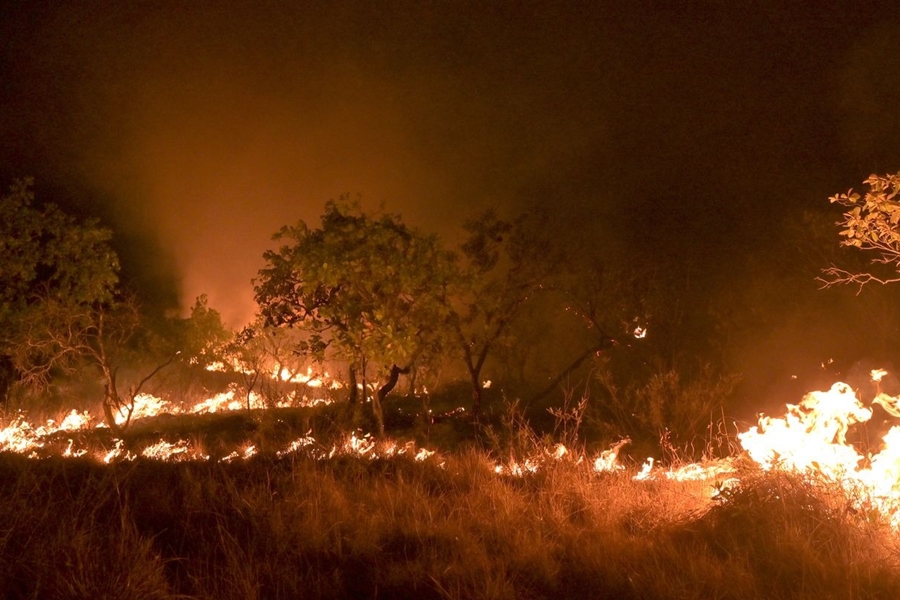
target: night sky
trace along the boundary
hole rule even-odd
[[[546,203],[599,239],[612,239],[638,251],[662,252],[690,264],[718,290],[731,275],[752,287],[742,270],[747,254],[763,254],[783,228],[804,210],[829,210],[827,196],[860,184],[868,174],[900,171],[900,13],[890,2],[736,2],[712,2],[204,2],[5,2],[0,10],[0,179],[5,187],[16,176],[35,175],[38,195],[84,215],[100,215],[116,232],[121,253],[159,297],[180,298],[184,305],[203,292],[233,325],[248,320],[253,311],[251,282],[274,230],[299,218],[315,222],[326,201],[345,192],[361,194],[366,205],[401,213],[413,225],[450,237],[466,215],[491,204],[513,212],[534,202]]]

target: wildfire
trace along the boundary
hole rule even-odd
[[[179,440],[174,443],[170,443],[163,440],[152,445],[145,447],[141,452],[141,456],[153,459],[159,459],[178,462],[185,460],[205,460],[209,458],[208,456],[195,452],[190,443],[185,440]]]
[[[0,423],[0,452],[12,452],[35,458],[52,454],[59,454],[65,457],[79,457],[90,454],[103,463],[121,460],[134,460],[139,457],[157,460],[205,460],[209,457],[193,448],[189,441],[179,440],[174,442],[160,441],[136,453],[126,448],[123,440],[113,439],[109,448],[100,452],[86,448],[84,442],[65,435],[88,430],[109,428],[107,423],[86,411],[72,410],[58,421],[51,419],[44,424],[34,425],[23,412],[17,413],[4,424]],[[227,390],[188,406],[182,405],[154,395],[143,393],[136,395],[132,402],[113,413],[116,424],[121,426],[141,420],[162,415],[199,415],[242,410],[260,410],[268,408],[311,407],[332,403],[331,399],[320,395],[310,396],[313,390],[341,388],[340,383],[332,380],[328,374],[315,375],[310,368],[304,375],[275,368],[270,379],[300,386],[279,396],[277,400],[270,401],[254,391],[239,391],[235,384]],[[205,368],[210,371],[239,370],[240,364],[213,363]],[[224,459],[248,458],[256,452],[246,450]],[[66,448],[58,448],[62,442]]]
[[[764,470],[780,469],[823,476],[844,486],[852,503],[861,511],[877,510],[894,528],[900,528],[900,424],[890,428],[882,439],[877,453],[864,453],[848,440],[853,427],[871,421],[876,403],[884,409],[886,415],[900,418],[900,398],[878,391],[870,406],[864,405],[850,385],[836,382],[829,390],[809,392],[798,404],[788,404],[783,418],[761,416],[757,425],[737,435],[745,457]],[[59,419],[34,426],[22,413],[15,414],[0,431],[0,452],[12,452],[35,458],[53,454],[72,458],[85,456],[104,463],[139,460],[182,461],[247,461],[259,453],[257,446],[248,442],[224,456],[212,457],[190,440],[161,440],[140,448],[114,437],[102,451],[90,447],[80,433],[106,426],[87,411],[71,411]],[[436,460],[443,465],[440,454],[411,442],[401,443],[354,432],[328,446],[319,443],[309,431],[274,453],[279,458],[300,454],[320,461],[343,455],[368,460],[407,456],[417,461]],[[322,398],[310,400],[295,389],[276,404],[268,403],[257,393],[241,394],[233,388],[187,407],[145,393],[137,396],[132,407],[118,415],[124,424],[130,410],[131,421],[166,414],[193,415],[279,406],[311,406],[328,401]],[[620,450],[631,441],[626,437],[592,458],[562,444],[537,448],[532,453],[496,463],[494,472],[502,476],[525,477],[555,463],[583,464],[597,473],[621,472],[625,469],[619,460]],[[737,476],[736,457],[664,468],[651,456],[633,476],[637,481],[663,479],[680,482],[708,482],[709,497]],[[272,373],[283,381],[306,384],[306,388],[334,387],[326,375],[317,378],[311,371],[300,375],[283,372]],[[888,374],[881,369],[871,372],[873,381],[879,382]]]
[[[862,406],[855,393],[848,385],[838,382],[827,392],[811,392],[797,405],[787,404],[787,416],[779,419],[762,417],[758,425],[739,435],[739,440],[752,459],[765,469],[778,465],[792,470],[801,471],[814,468],[831,477],[842,477],[857,470],[863,458],[852,445],[846,444],[846,434],[851,425],[868,421],[872,415],[872,410]]]
[[[787,405],[787,415],[779,419],[761,417],[759,425],[738,436],[743,447],[751,458],[765,470],[777,468],[798,472],[820,474],[844,486],[859,509],[875,508],[896,528],[900,527],[900,425],[893,426],[882,438],[880,451],[863,456],[855,446],[847,441],[848,431],[852,426],[870,421],[874,411],[864,406],[852,388],[843,383],[836,383],[826,392],[810,392],[799,405]],[[900,416],[896,408],[900,399],[880,392],[871,403],[882,405],[890,415]],[[871,373],[876,382],[887,374],[879,369]]]

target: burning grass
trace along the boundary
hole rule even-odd
[[[497,427],[483,431],[482,446],[460,445],[436,451],[409,441],[376,438],[348,428],[338,405],[236,410],[180,409],[161,415],[157,403],[121,437],[86,414],[73,412],[39,426],[16,414],[0,433],[0,598],[551,598],[900,598],[900,499],[892,427],[878,452],[865,452],[848,442],[848,429],[874,415],[846,385],[828,391],[811,393],[781,419],[767,418],[734,440],[718,440],[735,451],[700,463],[643,464],[618,456],[628,440],[589,453],[577,433],[587,401],[554,414],[560,425],[551,436],[537,434],[514,406]],[[875,400],[891,415],[900,417],[899,399],[881,394]],[[448,416],[443,425],[467,424],[464,419]]]
[[[900,571],[895,536],[887,526],[851,509],[843,490],[798,475],[752,470],[742,474],[740,484],[711,501],[708,482],[637,481],[634,469],[599,473],[587,462],[557,461],[522,477],[497,476],[491,455],[472,450],[417,461],[410,453],[379,459],[343,454],[317,460],[301,453],[258,455],[244,461],[172,463],[141,459],[104,465],[89,458],[32,460],[5,453],[0,461],[0,596],[11,598],[457,598],[895,598],[900,596]]]

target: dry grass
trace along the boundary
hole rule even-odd
[[[900,570],[893,533],[848,511],[842,495],[826,485],[787,475],[744,474],[741,485],[716,502],[708,500],[708,484],[633,481],[628,474],[596,474],[587,466],[562,461],[524,478],[496,476],[489,456],[476,450],[418,463],[406,457],[375,461],[344,457],[319,462],[299,455],[257,457],[247,462],[170,464],[142,461],[104,467],[88,460],[29,460],[16,456],[0,456],[0,596],[7,598],[443,598],[451,599],[560,598],[734,598],[900,598]]]

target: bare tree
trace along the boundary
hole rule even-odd
[[[18,343],[13,349],[12,360],[20,374],[20,384],[33,389],[46,389],[54,373],[72,375],[86,363],[99,369],[104,387],[102,407],[106,423],[113,431],[120,432],[129,425],[134,409],[135,399],[147,383],[162,369],[173,362],[178,351],[170,351],[123,390],[119,375],[121,367],[127,363],[134,363],[137,336],[141,320],[136,301],[132,298],[90,306],[74,306],[44,297],[41,313],[32,313],[24,324]]]

